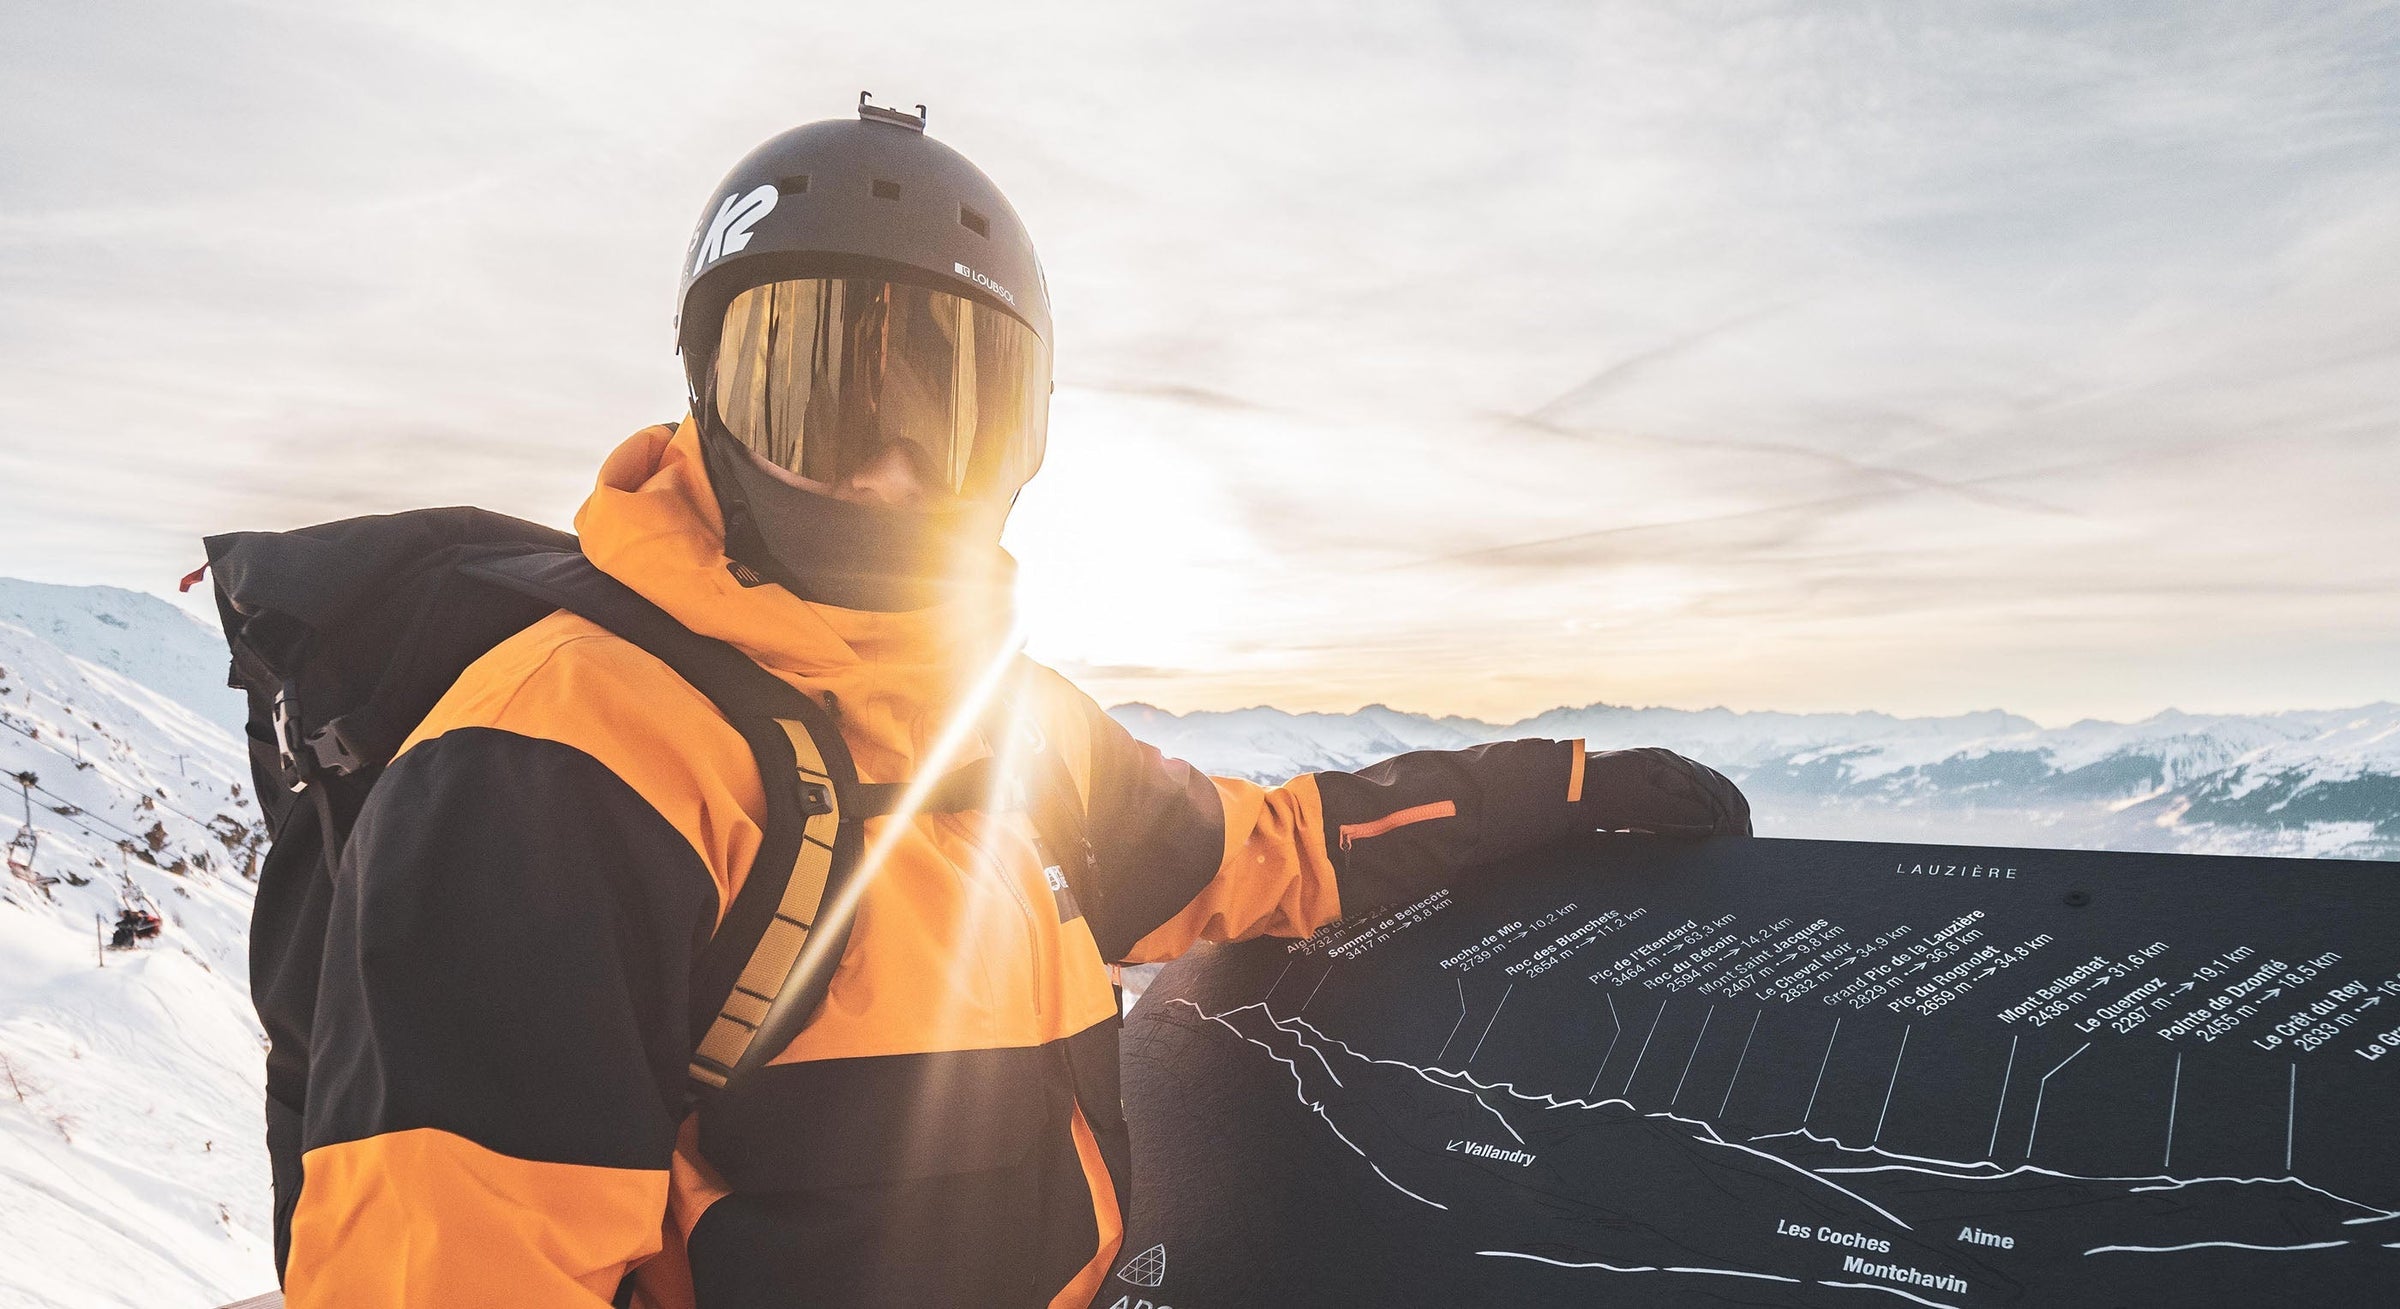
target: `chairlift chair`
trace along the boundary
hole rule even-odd
[[[11,874],[23,880],[31,881],[34,857],[38,848],[38,837],[31,825],[21,826],[6,848],[6,863]]]
[[[11,839],[6,851],[6,863],[12,876],[32,887],[46,898],[50,896],[49,888],[61,879],[55,876],[38,874],[34,869],[34,857],[38,848],[38,834],[29,826],[25,826]]]
[[[24,812],[22,824],[8,845],[6,851],[6,862],[11,874],[23,880],[31,881],[33,860],[38,847],[38,835],[33,825],[32,808],[30,798],[31,789],[38,779],[32,772],[19,772],[9,777],[20,786]]]

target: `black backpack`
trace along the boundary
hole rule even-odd
[[[839,894],[859,860],[865,818],[892,811],[906,784],[859,784],[839,731],[824,708],[726,643],[697,634],[584,559],[571,535],[463,506],[358,518],[285,532],[234,533],[206,538],[208,565],[233,661],[231,683],[248,693],[247,733],[254,779],[272,845],[260,869],[251,936],[252,999],[268,1035],[266,1119],[275,1190],[275,1243],[279,1274],[288,1256],[291,1217],[299,1196],[310,1042],[332,886],[344,839],[393,753],[471,663],[504,640],[561,608],[586,618],[656,656],[713,704],[751,747],[764,782],[768,816],[751,870],[695,965],[688,1099],[695,1103],[741,1078],[781,1050],[817,1010],[850,934],[846,915],[818,916]],[[1047,750],[1034,773],[1045,793],[1029,804],[1046,859],[1080,875],[1090,860],[1072,780]],[[971,808],[986,791],[973,764],[934,785],[925,812]]]

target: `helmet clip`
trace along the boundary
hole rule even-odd
[[[926,130],[927,108],[924,104],[918,104],[913,115],[904,111],[870,104],[871,92],[861,90],[857,112],[861,120],[896,126],[922,133]]]

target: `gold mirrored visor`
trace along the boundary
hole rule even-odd
[[[768,283],[740,293],[725,310],[714,368],[714,403],[725,428],[751,450],[800,477],[834,488],[901,455],[927,491],[978,500],[1007,500],[1034,474],[1044,454],[1051,371],[1048,347],[1019,320],[973,300],[910,284],[862,278],[811,278]]]

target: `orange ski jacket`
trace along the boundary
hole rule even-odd
[[[981,685],[1010,682],[1010,703],[1076,776],[1093,855],[1091,907],[1053,888],[1021,811],[920,814],[868,820],[876,861],[821,1011],[757,1077],[683,1115],[691,964],[743,879],[761,837],[764,789],[749,748],[701,696],[633,644],[561,611],[475,662],[404,745],[359,816],[338,871],[312,1037],[302,1190],[294,1213],[286,1292],[294,1306],[648,1306],[716,1309],[801,1303],[1083,1306],[1111,1271],[1131,1182],[1118,1092],[1114,964],[1167,960],[1199,941],[1298,935],[1437,886],[1457,870],[1542,845],[1578,826],[1582,743],[1532,740],[1402,756],[1358,773],[1307,774],[1276,788],[1203,775],[1137,741],[1065,680],[1006,651],[1009,614],[963,601],[900,614],[836,610],[734,576],[692,423],[641,430],[611,454],[576,522],[589,559],[699,633],[726,640],[833,711],[864,783],[912,781]],[[1013,747],[968,727],[951,765]]]

